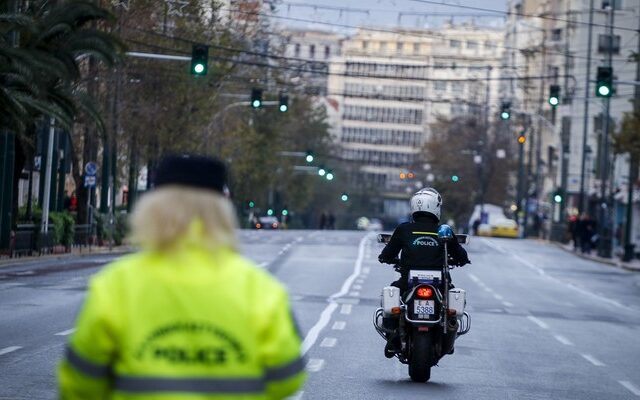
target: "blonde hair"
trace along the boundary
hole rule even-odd
[[[196,221],[201,225],[202,233],[201,238],[206,246],[211,248],[228,247],[237,250],[237,242],[235,231],[238,225],[233,205],[225,196],[214,191],[178,185],[167,185],[154,190],[142,196],[136,205],[130,219],[131,229],[130,239],[134,243],[155,250],[163,250],[171,248],[187,235],[189,230]]]

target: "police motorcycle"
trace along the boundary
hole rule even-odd
[[[470,332],[470,315],[465,311],[466,301],[466,294],[463,289],[451,288],[449,269],[456,267],[449,265],[449,256],[446,244],[453,239],[453,230],[447,225],[441,225],[438,231],[438,239],[444,242],[445,262],[440,270],[410,270],[408,290],[405,296],[401,298],[400,289],[392,286],[384,287],[381,296],[381,307],[374,312],[373,324],[376,330],[386,341],[389,336],[400,342],[399,352],[390,353],[384,351],[388,358],[397,357],[401,363],[408,364],[410,378],[416,382],[425,382],[430,379],[431,367],[435,366],[441,358],[454,352],[454,343],[456,338]],[[460,234],[456,236],[460,244],[469,244],[469,236]],[[381,233],[378,237],[378,242],[387,243],[391,235]],[[396,263],[395,270],[399,272],[399,265]]]

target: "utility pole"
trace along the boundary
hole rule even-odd
[[[579,201],[578,208],[580,213],[584,212],[585,206],[585,177],[586,161],[588,142],[589,103],[590,94],[591,62],[592,38],[594,6],[594,0],[590,0],[589,11],[588,39],[586,73],[585,84],[584,107],[583,132],[583,139],[580,184]]]
[[[536,162],[535,177],[536,211],[536,219],[540,207],[541,197],[541,193],[544,189],[544,180],[542,176],[541,156],[542,140],[542,120],[538,117],[538,123],[536,147]],[[540,85],[538,109],[538,115],[543,116],[543,107],[545,103],[545,97],[546,79],[544,79],[546,66],[546,30],[543,29],[542,34],[541,53],[542,51],[541,62],[541,74],[543,78],[540,81]],[[538,237],[540,235],[541,221],[537,219],[538,223],[535,225],[539,228],[535,232]]]
[[[630,153],[629,159],[628,188],[626,215],[626,223],[624,236],[625,240],[624,248],[623,261],[630,261],[634,259],[634,245],[632,240],[633,222],[633,199],[634,185],[637,178],[637,173],[639,166],[638,154]],[[636,116],[640,115],[640,86],[636,85],[634,89],[634,112]],[[640,60],[636,60],[636,81],[640,81]],[[638,41],[638,54],[640,54],[640,35]]]
[[[611,97],[604,98],[605,108],[601,146],[602,152],[602,156],[600,162],[600,206],[598,212],[599,216],[598,229],[599,236],[598,249],[598,255],[607,258],[611,258],[611,230],[608,217],[609,211],[609,207],[606,190],[607,186],[609,171],[609,145],[610,139],[609,135],[610,125],[610,111]],[[612,61],[614,37],[614,30],[613,26],[615,13],[613,4],[609,4],[609,31],[607,66],[612,68]]]

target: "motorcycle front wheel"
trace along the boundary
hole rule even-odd
[[[430,378],[432,356],[432,338],[427,332],[414,332],[411,345],[411,352],[409,362],[409,375],[412,381],[417,382],[427,382]]]

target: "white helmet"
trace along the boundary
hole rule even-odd
[[[410,206],[412,214],[419,212],[426,212],[432,214],[439,220],[441,215],[441,211],[442,199],[439,193],[434,188],[423,188],[413,195],[410,201]]]

